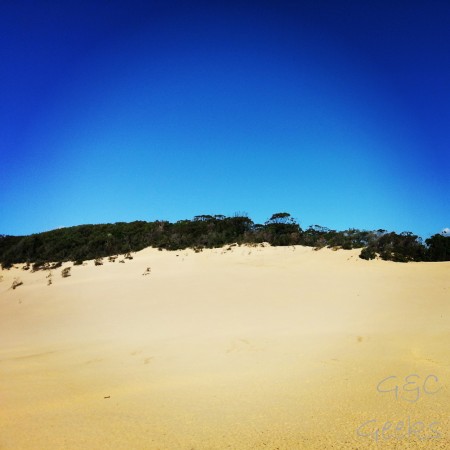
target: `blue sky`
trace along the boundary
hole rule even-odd
[[[218,2],[136,1],[24,1],[2,2],[0,18],[0,153],[0,234],[25,234],[78,224],[161,219],[174,221],[200,214],[226,214],[246,211],[255,222],[264,222],[273,212],[288,211],[305,227],[315,223],[337,229],[347,228],[409,230],[426,237],[450,226],[450,87],[450,3],[446,1],[239,1]]]

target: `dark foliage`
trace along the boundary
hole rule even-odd
[[[428,247],[427,257],[429,261],[446,261],[450,260],[450,236],[444,236],[440,234],[435,234],[425,241]]]
[[[364,231],[353,229],[338,232],[315,224],[304,231],[288,212],[274,213],[264,224],[255,224],[246,214],[237,214],[231,218],[221,215],[199,215],[190,220],[183,220],[173,223],[166,221],[145,222],[137,221],[129,223],[119,222],[114,224],[82,225],[26,236],[0,236],[0,263],[5,270],[17,263],[33,264],[33,270],[56,268],[50,262],[74,261],[77,265],[86,260],[98,260],[115,255],[125,255],[119,262],[132,258],[131,253],[150,247],[166,250],[176,250],[192,248],[199,252],[204,248],[213,248],[234,243],[241,244],[253,244],[265,242],[275,246],[304,245],[316,248],[329,247],[347,249],[362,248],[361,259],[372,259],[378,256],[386,260],[406,262],[411,261],[444,261],[450,259],[450,238],[437,234],[426,240],[426,246],[422,243],[420,238],[408,232],[398,234],[389,233],[384,230]]]
[[[389,260],[397,262],[420,261],[424,261],[429,260],[429,251],[423,244],[420,238],[410,232],[403,232],[399,234],[393,233],[381,232],[377,238],[371,241],[365,250],[360,256],[362,259],[372,259],[377,255],[384,260]]]
[[[360,254],[360,258],[367,260],[375,259],[376,257],[376,252],[371,248],[366,247],[365,249],[364,247]]]

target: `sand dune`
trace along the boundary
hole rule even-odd
[[[0,449],[168,449],[386,449],[450,449],[450,263],[400,263],[360,260],[357,251],[313,250],[302,246],[281,248],[235,247],[228,249],[169,252],[147,249],[133,255],[135,259],[95,266],[92,260],[83,266],[63,265],[71,268],[71,276],[63,279],[60,268],[52,271],[50,286],[45,271],[31,273],[18,267],[0,273]],[[12,289],[13,279],[20,279],[24,284]]]

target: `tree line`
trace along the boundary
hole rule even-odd
[[[14,236],[0,235],[0,263],[5,270],[16,263],[33,263],[36,268],[46,263],[72,261],[79,263],[83,261],[138,251],[148,247],[170,250],[214,248],[234,243],[241,244],[256,244],[266,242],[274,246],[303,245],[319,249],[324,247],[344,249],[362,248],[360,257],[364,259],[379,258],[398,262],[419,261],[450,261],[450,238],[440,234],[435,234],[423,242],[421,238],[410,232],[397,233],[384,230],[368,231],[353,229],[338,231],[317,225],[313,225],[303,230],[298,223],[288,212],[274,213],[264,224],[254,223],[246,214],[239,214],[229,217],[221,215],[199,215],[190,220],[181,220],[173,223],[159,220],[153,222],[135,221],[130,223],[120,222],[112,224],[82,225],[58,229],[26,236]]]

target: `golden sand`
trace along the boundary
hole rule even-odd
[[[124,449],[199,450],[226,449],[450,449],[450,263],[400,263],[360,260],[357,251],[313,250],[302,246],[280,248],[236,247],[212,250],[167,252],[148,249],[133,255],[135,259],[95,266],[92,260],[85,265],[71,267],[71,276],[63,279],[60,268],[52,271],[52,284],[48,286],[48,272],[23,271],[20,267],[0,272],[0,450]],[[24,284],[12,290],[13,279],[20,279]]]

